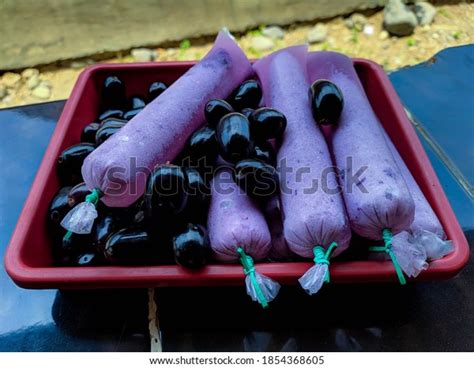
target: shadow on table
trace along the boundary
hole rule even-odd
[[[0,336],[0,351],[77,351],[81,352],[94,351],[149,351],[148,321],[147,317],[148,313],[147,305],[148,299],[146,290],[138,289],[134,290],[104,290],[82,291],[57,291],[51,312],[54,323],[35,325]]]
[[[404,286],[387,284],[373,285],[343,285],[331,284],[310,298],[300,287],[282,286],[280,294],[266,311],[247,297],[244,287],[157,289],[156,297],[164,347],[164,351],[474,351],[474,296],[466,291],[474,282],[474,267],[472,258],[460,277],[445,281],[418,282]]]

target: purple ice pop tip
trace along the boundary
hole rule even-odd
[[[329,141],[337,166],[345,178],[341,182],[346,207],[351,223],[352,229],[359,235],[376,240],[382,239],[382,233],[384,229],[390,229],[394,235],[408,228],[413,221],[414,215],[414,203],[406,184],[380,130],[380,122],[372,109],[350,58],[335,52],[315,52],[308,55],[308,72],[312,82],[321,79],[329,80],[336,84],[342,92],[344,97],[344,107],[337,126],[332,129],[332,135]],[[355,175],[362,169],[360,176]]]
[[[233,181],[232,176],[231,169],[222,166],[216,173],[211,186],[211,202],[208,217],[208,229],[211,247],[217,260],[224,261],[236,261],[240,258],[236,249],[240,247],[255,260],[260,260],[266,257],[271,247],[271,236],[265,218],[255,202],[247,196],[239,186]]]
[[[430,260],[440,259],[453,251],[453,246],[452,242],[446,239],[446,235],[438,218],[422,191],[385,130],[381,127],[383,134],[398,166],[406,182],[415,204],[415,210],[414,219],[407,232],[408,234],[400,233],[394,236],[393,243],[409,243],[409,245],[417,247],[423,247],[426,253],[426,257]]]
[[[351,234],[341,195],[337,193],[330,194],[321,188],[315,188],[315,182],[319,183],[324,172],[328,188],[337,188],[337,182],[328,148],[321,132],[313,120],[308,97],[309,83],[306,68],[307,46],[296,46],[281,50],[256,62],[254,66],[262,86],[265,105],[281,111],[287,117],[287,125],[277,157],[281,178],[281,199],[283,218],[284,235],[290,249],[295,253],[306,258],[314,258],[313,247],[320,246],[327,248],[333,242],[337,242],[338,246],[333,254],[337,255],[349,246]],[[283,165],[292,170],[283,175]]]
[[[101,145],[86,158],[82,168],[83,177],[89,188],[101,190],[104,194],[102,201],[107,205],[113,207],[125,207],[133,203],[143,194],[148,174],[158,164],[173,160],[182,149],[187,139],[204,121],[204,107],[208,100],[215,98],[225,98],[244,80],[252,74],[251,64],[243,52],[226,31],[221,31],[218,35],[213,48],[202,60],[189,70],[118,132]]]

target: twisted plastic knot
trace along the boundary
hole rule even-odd
[[[315,264],[325,264],[329,265],[330,263],[328,259],[327,260],[326,255],[323,248],[321,246],[317,246],[313,248],[314,258],[313,260]]]
[[[387,254],[390,250],[391,252],[392,241],[393,235],[390,229],[383,229],[382,236],[385,246],[385,247]]]
[[[85,202],[90,202],[94,204],[96,206],[99,200],[102,193],[101,192],[99,189],[93,189],[90,194],[88,194],[85,198]]]
[[[390,229],[383,229],[382,238],[384,242],[384,246],[377,246],[369,247],[369,251],[380,252],[384,252],[389,255],[393,264],[398,278],[401,285],[406,285],[406,280],[402,270],[392,249],[392,243],[393,235]]]
[[[251,273],[255,272],[254,262],[252,257],[246,254],[244,250],[243,249],[239,247],[237,250],[237,254],[238,253],[240,257],[240,261],[244,269],[244,274],[247,275],[251,274]]]
[[[246,254],[242,247],[240,247],[236,250],[240,257],[239,260],[242,265],[244,270],[243,270],[245,275],[250,277],[252,283],[255,289],[258,301],[262,306],[264,308],[268,307],[268,302],[257,280],[255,275],[255,271],[254,262],[252,257]]]
[[[337,242],[332,242],[326,251],[323,250],[325,249],[321,246],[315,246],[313,249],[314,258],[313,260],[315,264],[325,264],[329,267],[330,263],[329,259],[333,251],[337,246]],[[330,282],[330,278],[329,269],[326,273],[324,281],[325,283],[329,283]]]

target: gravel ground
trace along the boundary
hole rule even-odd
[[[349,29],[342,17],[335,18],[319,24],[295,24],[283,29],[283,38],[270,38],[265,36],[264,27],[253,30],[236,38],[249,57],[260,57],[278,49],[307,42],[311,31],[317,28],[312,37],[320,42],[310,44],[310,50],[331,50],[341,52],[351,56],[371,59],[379,63],[387,70],[394,70],[407,65],[413,65],[428,59],[443,48],[474,43],[474,4],[451,5],[437,6],[437,14],[432,24],[417,27],[411,36],[403,37],[390,37],[382,27],[383,11],[376,11],[365,15],[365,26],[364,30]],[[67,98],[79,74],[85,66],[98,62],[93,58],[86,60],[80,60],[21,71],[17,73],[5,73],[0,78],[0,108]],[[212,46],[211,40],[201,40],[191,41],[185,40],[174,48],[158,48],[147,51],[159,61],[201,59]],[[116,53],[115,57],[101,62],[132,62],[143,56],[143,52],[129,52]]]

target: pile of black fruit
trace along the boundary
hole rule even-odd
[[[275,169],[276,157],[275,150],[269,141],[280,138],[286,126],[286,117],[276,110],[264,107],[258,108],[262,95],[261,88],[255,80],[244,81],[226,100],[210,100],[205,107],[205,116],[207,124],[193,133],[179,157],[172,163],[158,165],[149,176],[145,194],[134,204],[126,208],[110,208],[100,202],[98,206],[98,216],[91,234],[64,236],[66,232],[60,225],[62,218],[77,204],[83,201],[89,192],[81,177],[81,166],[86,156],[123,126],[152,100],[161,94],[167,87],[163,82],[155,82],[150,85],[147,99],[137,96],[127,99],[124,83],[115,76],[109,76],[104,82],[101,102],[102,108],[97,121],[86,125],[82,132],[81,142],[64,150],[58,159],[57,169],[62,187],[51,202],[48,215],[48,222],[54,242],[53,254],[56,264],[65,266],[170,264],[174,260],[179,264],[191,268],[200,268],[208,262],[210,255],[206,225],[210,194],[210,182],[219,164],[233,168],[233,179],[249,195],[259,200],[267,198],[278,191],[278,176]]]

